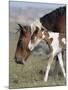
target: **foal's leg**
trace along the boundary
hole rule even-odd
[[[64,77],[66,77],[66,76],[63,64],[62,54],[61,51],[58,55],[59,64],[60,64]]]
[[[50,69],[52,63],[54,58],[53,59],[53,54],[49,59],[47,67],[45,76],[44,77],[44,81],[47,82],[48,78],[48,76]]]

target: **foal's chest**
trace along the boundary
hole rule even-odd
[[[64,39],[65,40],[64,36],[60,35],[62,34],[51,32],[49,32],[49,38],[53,38],[53,39],[51,43],[51,48],[52,46],[53,51],[55,54],[61,51],[62,49],[63,48],[64,48],[65,43]]]

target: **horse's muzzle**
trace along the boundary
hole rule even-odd
[[[19,59],[15,59],[15,62],[18,64],[23,64],[24,66],[25,62],[26,61]]]

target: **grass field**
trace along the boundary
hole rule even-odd
[[[59,75],[58,78],[56,74],[55,76],[53,70],[54,69],[54,65],[55,61],[53,64],[51,68],[51,72],[49,73],[49,77],[47,82],[45,83],[43,80],[44,76],[44,72],[46,69],[48,59],[46,57],[48,56],[43,57],[42,55],[31,54],[27,61],[25,65],[16,64],[14,60],[14,56],[17,42],[17,39],[10,39],[9,42],[9,51],[10,49],[9,54],[9,88],[23,88],[32,87],[36,87],[51,86],[62,85],[66,85],[66,83],[64,79],[63,75]]]

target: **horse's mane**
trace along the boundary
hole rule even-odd
[[[54,19],[54,16],[61,16],[65,14],[66,14],[66,6],[62,7],[60,7],[53,11],[47,14],[40,18],[40,19],[44,18],[48,17],[46,18],[53,17]]]
[[[54,14],[54,12],[57,16],[61,16],[65,14],[66,14],[66,7],[64,6],[65,7],[60,7],[48,14]]]

